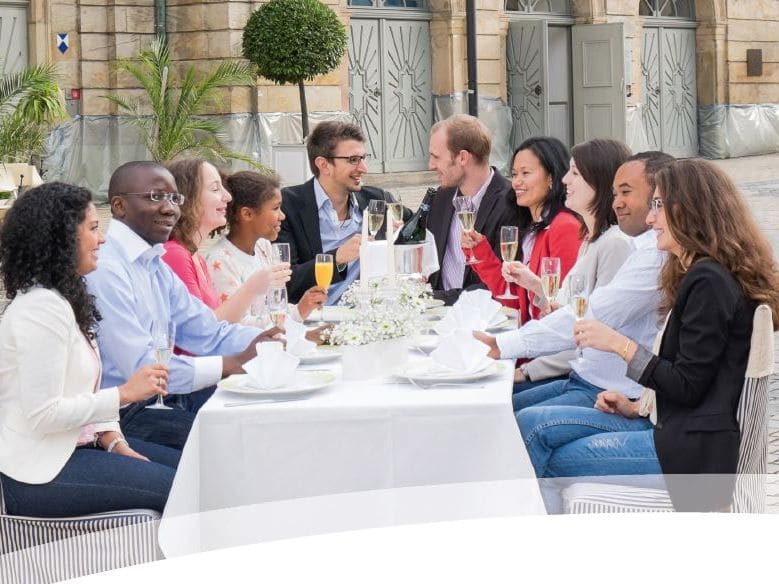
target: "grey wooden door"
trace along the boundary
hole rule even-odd
[[[698,152],[697,117],[695,29],[684,28],[646,27],[643,32],[641,64],[644,84],[642,120],[650,147],[666,152],[677,157],[687,157],[696,156]]]
[[[4,73],[17,72],[28,64],[27,40],[27,7],[15,5],[0,5],[0,72]]]
[[[510,147],[515,148],[524,140],[532,136],[547,135],[548,90],[546,73],[548,69],[547,56],[547,29],[544,20],[523,20],[510,23],[507,39],[507,94],[513,122],[510,138]]]
[[[432,105],[430,41],[429,24],[426,20],[352,19],[350,27],[349,59],[350,109],[366,135],[373,160],[368,168],[373,172],[390,172],[427,170],[428,137],[433,117]]]
[[[592,25],[576,25],[572,29],[574,129],[574,142],[577,143],[598,137],[609,137],[624,140],[626,110],[624,84],[624,41],[622,23],[609,23]]]

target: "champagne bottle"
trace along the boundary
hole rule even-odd
[[[426,229],[427,217],[431,206],[432,200],[438,190],[434,188],[429,188],[426,192],[424,197],[418,209],[401,228],[395,241],[395,245],[412,245],[424,243],[426,239]]]

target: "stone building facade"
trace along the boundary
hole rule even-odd
[[[770,0],[476,0],[478,91],[487,122],[499,133],[504,132],[507,151],[528,133],[552,133],[570,143],[606,132],[623,137],[635,147],[657,146],[674,151],[668,144],[677,139],[688,142],[681,154],[724,157],[779,149],[779,2]],[[426,165],[426,131],[435,118],[464,108],[467,85],[465,0],[326,0],[350,29],[350,52],[337,70],[307,85],[308,106],[311,112],[350,112],[373,128],[372,147],[378,152],[376,172],[397,172],[423,169]],[[137,95],[140,90],[110,67],[113,60],[133,56],[160,30],[166,31],[176,65],[207,68],[224,59],[240,57],[242,29],[249,15],[262,2],[191,0],[0,0],[0,46],[8,47],[7,69],[15,63],[53,60],[59,64],[65,91],[72,111],[86,120],[117,114],[103,95],[111,91]],[[279,86],[259,78],[256,88],[224,89],[224,115],[276,116],[275,121],[299,110],[297,87]],[[610,79],[616,89],[608,106],[589,101],[586,91]],[[603,59],[622,59],[611,72],[602,67]],[[58,49],[59,33],[68,34],[66,51]],[[383,109],[379,120],[369,118],[375,108]],[[541,70],[542,81],[532,79],[534,67]],[[535,120],[530,110],[540,109],[544,115]],[[608,111],[616,112],[615,125],[610,125]],[[537,51],[539,63],[530,64]]]

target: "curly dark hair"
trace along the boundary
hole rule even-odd
[[[232,199],[227,208],[227,224],[231,230],[238,221],[239,210],[243,207],[247,207],[251,209],[259,209],[268,201],[272,200],[276,190],[281,186],[278,176],[261,174],[254,171],[240,171],[228,176],[223,180],[225,188],[230,192]]]
[[[39,286],[58,291],[70,304],[81,332],[89,339],[94,339],[96,326],[101,317],[95,305],[95,298],[88,293],[84,278],[77,272],[78,252],[78,227],[85,219],[88,207],[92,204],[92,195],[88,189],[59,182],[51,182],[31,189],[19,198],[8,212],[0,232],[0,271],[7,296],[11,299],[35,286]]]

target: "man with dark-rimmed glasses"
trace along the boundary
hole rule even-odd
[[[102,319],[99,324],[98,341],[103,365],[101,387],[122,385],[139,366],[155,362],[151,334],[153,322],[173,321],[176,325],[176,345],[193,356],[177,355],[170,360],[166,404],[174,409],[146,409],[143,403],[130,405],[120,410],[120,424],[125,434],[177,448],[183,447],[197,411],[213,392],[213,386],[221,377],[242,372],[241,365],[256,354],[255,343],[279,332],[275,328],[262,334],[258,328],[230,324],[217,320],[212,310],[190,294],[182,282],[161,259],[163,247],[180,216],[180,206],[185,199],[177,190],[174,178],[168,170],[154,162],[139,161],[124,164],[114,172],[109,183],[109,201],[113,218],[106,233],[106,242],[101,249],[97,268],[87,279],[89,291],[94,295]]]
[[[363,175],[368,171],[365,138],[361,129],[354,124],[327,120],[317,125],[307,139],[307,150],[310,167],[315,177],[305,183],[283,189],[282,209],[285,215],[278,241],[289,243],[291,248],[292,278],[288,285],[291,303],[297,302],[306,290],[315,285],[314,267],[317,254],[326,253],[334,256],[334,273],[332,283],[328,291],[327,304],[335,304],[346,289],[359,276],[359,251],[363,213],[371,200],[395,201],[391,195],[381,189],[363,186]],[[384,225],[376,237],[383,238]]]

